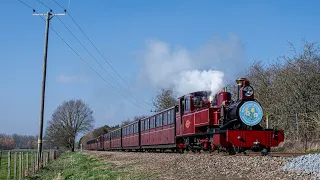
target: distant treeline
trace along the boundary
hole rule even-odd
[[[6,134],[0,134],[0,150],[4,150],[19,149],[35,149],[37,148],[37,144],[38,136],[26,135],[22,135],[14,134],[10,135]],[[43,147],[44,149],[51,148],[45,143],[44,142]]]

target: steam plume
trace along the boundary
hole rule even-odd
[[[170,45],[164,42],[156,40],[151,40],[147,41],[147,50],[143,54],[142,61],[143,59],[143,70],[151,85],[157,88],[173,88],[174,91],[178,96],[197,91],[205,91],[209,90],[213,93],[218,93],[225,84],[226,76],[229,78],[233,78],[243,69],[244,51],[237,37],[231,35],[228,41],[222,41],[218,39],[204,45],[194,52],[190,52],[182,47],[176,47],[172,51]]]

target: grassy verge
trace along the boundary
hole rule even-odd
[[[119,170],[115,170],[111,164],[80,153],[74,152],[76,153],[67,152],[62,154],[59,158],[51,163],[46,167],[38,171],[34,177],[28,177],[28,179],[46,179],[50,180],[55,179],[75,179],[79,180],[84,179],[113,179],[122,178],[123,173]]]
[[[10,174],[11,180],[14,176],[14,153],[17,152],[16,159],[16,169],[17,177],[19,174],[19,152],[24,152],[23,159],[23,168],[25,168],[26,168],[26,152],[29,152],[28,157],[29,155],[29,158],[28,165],[30,169],[32,166],[32,164],[31,164],[34,158],[34,154],[31,153],[35,151],[33,150],[11,150],[11,157],[10,162],[11,166],[10,170]],[[2,151],[2,156],[0,160],[0,179],[7,179],[8,173],[8,151]],[[23,170],[22,174],[24,173],[24,169]]]

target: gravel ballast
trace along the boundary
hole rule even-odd
[[[113,163],[115,168],[122,169],[129,178],[148,179],[181,179],[185,180],[190,179],[259,179],[310,179],[312,173],[297,171],[293,171],[296,169],[287,169],[283,168],[291,158],[286,157],[250,156],[226,156],[219,154],[210,155],[205,153],[201,154],[186,153],[184,154],[162,153],[121,152],[87,151],[85,153]]]
[[[316,176],[320,179],[320,154],[310,154],[306,155],[300,156],[290,159],[285,165],[283,168],[284,170],[295,171],[299,171],[308,172]]]

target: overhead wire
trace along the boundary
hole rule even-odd
[[[90,39],[87,35],[82,29],[72,16],[69,11],[66,12],[68,15],[76,25],[86,38],[90,43],[96,50],[109,66],[126,85],[128,88],[129,86],[128,84],[121,76],[114,68],[111,64],[99,50]],[[63,9],[65,9],[62,5],[55,0],[53,0],[55,3]],[[149,106],[153,106],[147,102],[143,100],[144,103]],[[124,89],[131,94],[132,92],[127,90],[125,87]]]
[[[66,25],[59,17],[57,17],[58,19],[65,27],[69,32],[77,41],[86,51],[99,65],[116,83],[122,88],[125,89],[122,85],[118,83],[108,71],[100,64],[97,60],[88,50],[80,41],[72,32]],[[49,9],[51,9],[51,8],[43,3],[39,0],[37,0],[39,3],[40,1],[42,5],[43,5]],[[138,100],[137,100],[133,95],[132,98],[136,100],[138,102],[140,101]],[[56,2],[60,7],[64,7],[62,6],[58,3],[55,1],[53,2]],[[146,108],[150,108],[150,107],[143,104]],[[123,96],[125,96],[124,94]]]
[[[150,111],[146,109],[138,104],[135,103],[129,99],[124,95],[120,92],[114,87],[104,78],[86,61],[67,43],[66,40],[64,40],[54,28],[50,27],[51,30],[66,44],[80,59],[85,62],[86,65],[92,70],[105,82],[114,90],[117,92],[130,102],[140,108],[148,111]],[[36,10],[27,4],[20,0],[17,0],[26,6],[27,7],[31,9],[35,12],[37,12]],[[46,21],[42,16],[38,16],[44,21]],[[45,6],[49,8],[50,9],[48,6],[44,5]]]
[[[128,93],[130,94],[132,98],[138,102],[143,103],[141,104],[147,108],[150,108],[151,106],[144,101],[145,102],[139,101],[135,96],[134,97],[130,91],[129,91],[124,87],[108,72],[97,60],[87,49],[79,40],[72,32],[62,20],[58,17],[57,17],[58,19],[65,27],[69,32],[78,42],[89,54],[100,66],[113,80],[118,85],[122,88]],[[66,12],[71,18],[80,30],[85,36],[92,45],[99,53],[113,70],[114,70],[119,77],[125,82],[124,80],[118,73],[111,65],[102,54],[89,38],[84,32],[82,29],[76,22],[68,12]],[[63,9],[65,10],[61,4],[60,4],[55,0],[53,0],[55,3]],[[50,9],[47,5],[46,7],[47,7]],[[127,85],[128,87],[128,84]],[[143,104],[144,103],[146,104]]]

